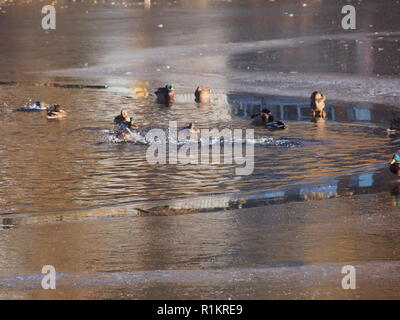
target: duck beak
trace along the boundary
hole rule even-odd
[[[393,160],[389,163],[392,165],[396,163],[396,160],[395,159],[391,159]]]

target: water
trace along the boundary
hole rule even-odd
[[[40,29],[40,12],[36,5],[4,6],[6,12],[0,14],[0,147],[0,286],[3,298],[112,298],[373,298],[396,297],[397,244],[399,235],[397,213],[399,203],[398,180],[387,171],[388,161],[399,146],[398,138],[386,135],[390,120],[399,116],[398,44],[399,33],[394,1],[365,2],[358,13],[358,30],[345,33],[340,27],[340,3],[292,3],[186,1],[154,4],[150,10],[144,10],[139,3],[90,5],[65,1],[59,6],[56,32],[45,32]],[[255,129],[255,170],[248,176],[235,175],[238,164],[150,165],[146,160],[148,145],[118,141],[112,133],[112,121],[122,108],[130,109],[142,128],[167,128],[169,121],[177,121],[180,127],[194,121],[199,128]],[[357,265],[363,272],[364,289],[354,294],[344,293],[336,287],[340,266],[348,263]],[[18,112],[29,99],[60,104],[69,114],[64,121],[48,121],[42,112]],[[265,106],[288,125],[288,130],[272,132],[251,124],[250,116]],[[328,94],[327,122],[313,123],[309,115],[309,94],[318,89]],[[53,295],[39,289],[40,270],[44,264],[53,264],[60,273],[60,289]],[[176,102],[169,107],[155,103],[153,91],[166,83],[172,83],[176,90]],[[199,84],[213,87],[212,104],[195,104],[193,92]],[[375,290],[377,284],[365,274],[382,274],[386,269],[384,290]]]
[[[282,185],[294,184],[302,180],[327,176],[351,169],[387,161],[398,146],[386,134],[383,128],[387,127],[392,113],[373,105],[354,107],[337,104],[330,106],[327,122],[315,124],[310,121],[308,103],[306,99],[277,98],[265,96],[255,96],[230,93],[224,99],[233,104],[214,103],[208,106],[200,106],[194,102],[177,102],[170,108],[154,103],[154,97],[134,99],[120,93],[109,90],[88,90],[47,88],[20,86],[3,86],[2,93],[8,107],[3,106],[0,118],[2,123],[1,152],[3,183],[0,193],[1,202],[0,213],[34,212],[83,208],[145,200],[168,199],[212,194],[264,190]],[[177,120],[180,127],[194,121],[199,128],[243,128],[255,128],[255,161],[253,174],[247,176],[235,176],[235,168],[244,167],[236,164],[164,165],[150,165],[146,158],[148,146],[134,143],[121,143],[112,132],[113,127],[112,120],[122,107],[134,111],[138,122],[145,128],[168,128],[168,120]],[[43,112],[14,112],[27,99],[39,96],[48,103],[60,102],[70,115],[67,120],[53,122],[47,120]],[[248,115],[259,110],[260,106],[271,108],[275,115],[288,123],[288,130],[271,132],[262,127],[252,126]],[[14,94],[18,99],[9,99]]]

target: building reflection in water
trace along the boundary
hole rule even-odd
[[[290,121],[304,121],[311,120],[311,111],[309,99],[276,96],[228,93],[226,97],[219,97],[220,101],[226,100],[228,104],[232,105],[234,115],[248,119],[254,114],[259,113],[262,109],[266,108],[272,111],[276,119]],[[385,106],[386,111],[382,113],[382,105],[362,102],[358,103],[348,103],[337,101],[328,101],[327,106],[325,110],[327,115],[327,120],[339,122],[355,122],[381,124],[389,125],[391,119],[399,115],[398,111],[395,111],[395,107]]]

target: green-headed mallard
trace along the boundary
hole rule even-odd
[[[155,93],[157,97],[157,102],[160,103],[166,104],[170,103],[174,101],[174,89],[172,85],[168,84],[164,87],[158,88],[156,92]]]

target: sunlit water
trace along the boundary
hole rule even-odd
[[[316,2],[266,1],[160,1],[147,11],[137,1],[127,1],[127,9],[117,0],[113,4],[89,5],[64,1],[58,4],[57,31],[47,32],[40,29],[40,4],[21,5],[23,1],[3,6],[0,15],[0,232],[0,280],[1,298],[319,298],[398,297],[398,217],[399,195],[398,180],[387,171],[388,161],[399,146],[398,138],[388,136],[386,131],[392,118],[399,116],[400,86],[398,78],[399,24],[396,1],[363,1],[358,10],[356,31],[344,31],[340,26],[341,3],[330,1]],[[119,141],[113,133],[113,120],[123,107],[134,113],[143,131],[152,128],[168,129],[169,121],[177,121],[180,128],[193,121],[200,129],[255,129],[255,140],[244,141],[254,146],[254,171],[245,177],[235,174],[240,164],[152,165],[146,159],[149,144]],[[48,121],[43,112],[18,112],[29,99],[60,104],[68,113],[67,120]],[[349,262],[360,268],[361,291],[349,293],[337,288],[341,265]],[[328,118],[326,122],[310,122],[308,97],[313,90],[321,90],[328,95]],[[250,115],[264,107],[271,109],[276,117],[287,124],[287,130],[273,132],[251,124]],[[53,263],[59,272],[59,289],[51,293],[39,289],[40,267]],[[176,87],[176,102],[168,107],[155,103],[154,89],[170,82]],[[212,103],[195,104],[193,92],[197,84],[213,88]],[[386,281],[384,287],[375,284],[376,275]]]
[[[2,130],[1,142],[2,186],[0,190],[1,212],[49,211],[81,208],[146,200],[153,200],[255,190],[259,191],[282,185],[295,184],[303,179],[326,176],[386,161],[397,147],[383,130],[389,123],[390,112],[382,118],[383,109],[375,106],[347,107],[332,105],[326,123],[314,123],[310,121],[308,101],[304,99],[289,99],[285,102],[276,98],[229,94],[227,100],[232,103],[213,103],[209,105],[199,105],[194,102],[177,102],[169,107],[155,103],[153,96],[137,99],[109,90],[81,90],[28,87],[2,87],[2,98],[8,106],[2,105],[0,118]],[[255,139],[245,142],[242,152],[245,156],[245,144],[250,143],[254,149],[254,172],[245,176],[236,175],[235,169],[245,166],[241,164],[225,164],[222,156],[217,164],[168,164],[150,164],[146,156],[149,145],[132,142],[123,142],[113,134],[113,119],[122,107],[133,111],[142,128],[159,128],[167,130],[170,120],[176,120],[180,128],[192,121],[200,128],[255,129]],[[13,111],[23,105],[24,100],[38,96],[48,103],[59,102],[70,116],[64,121],[48,121],[44,112],[25,112]],[[271,132],[265,128],[252,125],[249,115],[258,111],[261,104],[274,110],[276,115],[286,122],[288,130]]]

